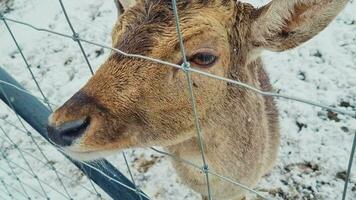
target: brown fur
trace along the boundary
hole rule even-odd
[[[50,120],[50,126],[59,126],[69,121],[90,117],[90,126],[82,137],[73,145],[65,148],[68,154],[80,159],[91,159],[99,157],[104,153],[131,147],[148,147],[154,145],[164,146],[172,153],[182,158],[201,164],[199,148],[197,142],[193,116],[186,77],[183,71],[145,60],[126,57],[113,52],[107,60],[83,88],[54,113]],[[185,47],[188,58],[200,49],[210,49],[218,53],[219,59],[213,67],[200,69],[213,74],[238,80],[265,91],[272,91],[268,77],[263,68],[259,52],[263,49],[281,51],[294,47],[311,38],[323,29],[346,4],[347,0],[276,0],[258,10],[249,4],[226,0],[192,0],[188,1],[178,0],[178,8]],[[254,187],[260,178],[272,168],[276,159],[279,143],[279,136],[277,111],[272,97],[264,97],[252,91],[203,76],[192,74],[195,95],[209,167],[216,172],[231,178],[249,187]],[[144,55],[178,64],[182,62],[170,0],[142,0],[130,7],[128,3],[118,4],[120,10],[126,9],[113,28],[112,36],[113,46],[126,52]],[[207,194],[204,176],[199,171],[180,162],[173,163],[184,183],[203,195]],[[230,199],[239,200],[245,197],[245,190],[210,175],[213,199]],[[314,16],[318,21],[313,20]]]

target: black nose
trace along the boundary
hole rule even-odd
[[[81,136],[85,131],[88,126],[89,126],[90,122],[89,118],[86,118],[86,119],[67,122],[63,124],[60,126],[56,127],[48,125],[47,130],[48,132],[48,136],[51,141],[60,146],[70,146],[73,142],[73,141]]]

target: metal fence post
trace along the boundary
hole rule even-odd
[[[16,88],[13,86],[23,89],[23,87],[3,69],[0,66],[0,81],[6,82],[10,84],[0,84],[4,92],[11,102],[16,112],[39,133],[48,141],[46,127],[47,119],[50,114],[50,110],[39,101],[35,97]],[[90,179],[92,180],[110,196],[116,200],[140,200],[137,194],[137,191],[127,189],[126,185],[131,188],[135,188],[135,185],[113,166],[108,161],[104,160],[92,164],[96,166],[100,169],[105,169],[105,171],[99,172],[87,166],[73,160],[66,156],[69,159],[80,169],[86,172]],[[9,105],[4,94],[0,90],[0,99]],[[147,200],[146,195],[142,195],[142,199]],[[114,179],[123,184],[119,184],[111,179]]]

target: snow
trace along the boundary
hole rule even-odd
[[[343,178],[347,165],[353,137],[356,131],[356,120],[350,117],[325,111],[312,106],[288,100],[278,99],[281,123],[282,140],[277,167],[260,182],[256,189],[272,199],[304,199],[341,199],[344,182]],[[263,58],[274,87],[281,93],[298,97],[356,112],[356,2],[352,0],[347,7],[333,23],[314,39],[293,50],[280,53],[264,52]],[[84,84],[91,75],[78,46],[73,40],[33,30],[27,27],[8,22],[18,41],[41,87],[51,103],[59,106]],[[170,200],[184,199],[195,200],[201,199],[199,195],[182,184],[178,178],[168,158],[149,149],[134,149],[126,151],[136,183],[153,199]],[[117,15],[113,2],[100,0],[74,1],[64,0],[68,14],[76,30],[81,37],[110,46],[111,42],[110,32]],[[15,0],[7,17],[30,23],[34,25],[71,35],[58,1],[42,0]],[[88,192],[83,186],[94,191],[86,178],[58,152],[33,131],[35,139],[48,157],[51,164],[67,177],[61,176],[73,199],[96,199],[95,193]],[[0,120],[0,125],[20,148],[32,154],[34,158],[25,153],[26,158],[40,179],[44,181],[44,187],[51,199],[63,199],[62,195],[47,186],[52,186],[63,193],[64,191],[53,172],[35,158],[44,160],[31,139],[18,130]],[[12,75],[27,89],[37,96],[41,96],[3,23],[0,24],[0,66],[4,68]],[[83,44],[91,64],[95,70],[104,61],[110,51],[91,45]],[[12,161],[28,170],[18,151],[8,143],[0,131],[0,151],[5,153]],[[11,175],[11,170],[0,155],[0,179],[21,191],[21,187]],[[42,190],[34,179],[19,167],[14,167],[15,172],[23,182],[31,186],[38,191]],[[121,154],[109,156],[108,160],[128,176],[126,166]],[[15,116],[4,104],[0,103],[0,118],[11,121],[20,126]],[[348,200],[356,199],[356,173],[354,169],[349,186]],[[33,199],[44,199],[39,193],[25,186],[27,191]],[[0,184],[0,199],[8,199],[5,188]],[[252,0],[254,5],[263,5],[267,0]],[[25,199],[19,193],[9,187],[17,199]],[[110,199],[102,191],[103,199]]]

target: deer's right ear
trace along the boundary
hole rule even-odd
[[[345,6],[349,0],[273,0],[267,5],[259,9],[256,9],[252,16],[253,20],[251,31],[252,43],[255,48],[260,49],[266,49],[274,51],[281,51],[293,48],[312,38],[326,27]]]
[[[118,11],[118,16],[122,14],[126,10],[130,7],[134,5],[135,5],[136,1],[137,0],[114,0],[115,3]]]

